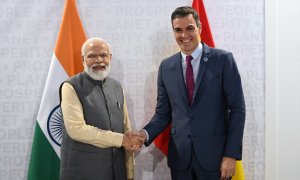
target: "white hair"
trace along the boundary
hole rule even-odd
[[[89,44],[95,41],[103,42],[104,43],[108,46],[109,50],[109,53],[111,53],[111,48],[110,44],[105,41],[104,39],[100,38],[93,37],[88,39],[83,43],[81,50],[81,54],[84,55],[85,55],[84,53],[86,49]]]

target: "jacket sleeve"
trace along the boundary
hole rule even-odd
[[[233,55],[229,53],[225,62],[223,73],[223,90],[229,112],[228,117],[227,136],[225,148],[224,156],[234,158],[238,160],[242,159],[242,144],[245,119],[246,110],[245,109],[245,103],[244,96],[242,88],[241,78],[235,61]]]
[[[157,103],[154,116],[153,116],[151,120],[144,128],[147,132],[149,136],[148,140],[145,144],[146,146],[150,145],[157,136],[170,124],[171,120],[171,106],[169,96],[166,89],[163,78],[163,63],[165,62],[162,62],[159,68],[158,74],[157,85]]]

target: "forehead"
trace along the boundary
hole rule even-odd
[[[86,47],[85,49],[85,53],[98,52],[107,52],[107,53],[109,52],[109,48],[107,44],[103,42],[99,41],[91,41],[93,42],[89,42]]]
[[[192,14],[189,14],[189,15],[182,17],[178,17],[174,19],[173,18],[172,24],[173,22],[173,28],[184,28],[191,25],[197,26],[196,22],[193,17]]]

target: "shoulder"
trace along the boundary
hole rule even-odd
[[[204,51],[209,53],[212,57],[222,58],[226,58],[225,59],[231,56],[232,56],[232,52],[225,50],[224,49],[214,48],[206,46],[204,49]]]
[[[208,46],[204,44],[203,49],[203,56],[207,57],[209,58],[211,63],[209,64],[212,64],[220,66],[224,65],[228,63],[234,63],[234,61],[235,61],[232,53],[226,50],[217,48],[213,48]]]
[[[176,60],[181,60],[181,53],[179,52],[175,53],[177,54],[173,54],[173,55],[166,58],[162,60],[161,65],[172,64],[176,63]]]
[[[82,71],[81,73],[76,74],[65,81],[68,82],[73,85],[75,83],[81,80],[82,80],[83,75]]]
[[[212,47],[210,47],[207,45],[203,43],[203,50],[204,54],[209,54],[214,56],[225,55],[225,56],[231,54],[232,54],[232,53],[226,50]]]
[[[105,79],[105,83],[107,83],[116,87],[121,88],[122,88],[122,86],[120,82],[112,77],[107,76]]]
[[[82,73],[77,73],[79,74],[74,75],[71,77],[70,77],[61,83],[60,88],[60,90],[65,89],[65,90],[68,89],[66,90],[74,89],[73,87],[76,82],[78,82],[80,78],[81,74]]]

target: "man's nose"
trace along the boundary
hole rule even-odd
[[[186,37],[187,33],[187,32],[184,31],[181,33],[181,37]]]
[[[102,58],[98,55],[95,60],[95,62],[102,62]]]

